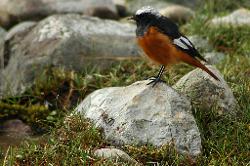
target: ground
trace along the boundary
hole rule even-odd
[[[96,159],[93,155],[93,150],[110,144],[103,140],[100,130],[93,127],[91,123],[86,120],[79,117],[69,118],[65,119],[85,96],[95,90],[100,88],[112,86],[124,86],[156,74],[160,66],[153,66],[146,60],[128,60],[112,66],[113,67],[102,72],[95,69],[88,69],[82,73],[68,72],[61,69],[48,69],[41,77],[36,79],[36,84],[28,91],[24,95],[0,101],[0,108],[5,111],[0,113],[3,118],[8,117],[11,111],[12,115],[22,119],[37,129],[39,134],[43,133],[42,137],[35,138],[25,141],[19,146],[11,146],[5,149],[0,150],[0,162],[4,165],[47,165],[51,163],[53,165],[75,165],[79,164],[110,165],[127,165],[119,161],[113,162],[108,160]],[[125,146],[121,148],[136,160],[148,165],[153,162],[158,162],[164,165],[250,165],[250,51],[250,27],[240,27],[236,28],[230,27],[208,28],[205,22],[217,15],[224,15],[239,7],[238,3],[222,0],[226,2],[220,4],[216,3],[207,2],[202,8],[198,10],[195,19],[180,28],[185,34],[194,35],[199,35],[207,38],[217,51],[221,51],[226,54],[226,58],[216,66],[223,75],[233,92],[240,106],[240,112],[236,117],[218,116],[214,110],[192,110],[199,128],[201,132],[203,149],[200,157],[195,162],[187,157],[180,156],[168,147],[163,147],[160,149],[156,149],[150,146],[140,147]],[[175,66],[165,74],[163,78],[169,85],[173,85],[176,81],[193,68],[184,64],[180,64]],[[51,104],[47,107],[42,106],[45,101]],[[22,103],[26,103],[24,107]]]

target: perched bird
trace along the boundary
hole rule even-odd
[[[206,66],[202,64],[199,60],[206,61],[199,53],[189,39],[180,32],[177,25],[168,18],[163,16],[157,11],[148,5],[147,7],[143,7],[136,12],[131,18],[131,19],[135,21],[137,25],[136,34],[138,43],[148,57],[155,62],[162,65],[160,70],[157,76],[150,79],[152,80],[149,84],[153,84],[154,87],[158,82],[162,82],[161,77],[164,71],[166,66],[174,64],[181,62],[184,62],[196,67],[198,67],[205,71],[215,79],[219,80],[217,76],[210,71]]]

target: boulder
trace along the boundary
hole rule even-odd
[[[8,57],[11,57],[7,63],[6,61],[6,66],[2,73],[3,75],[2,80],[3,84],[1,87],[0,93],[7,95],[13,95],[22,93],[29,87],[31,86],[36,76],[39,76],[43,69],[50,66],[57,67],[62,67],[66,69],[80,71],[86,69],[87,66],[92,65],[101,68],[108,67],[112,61],[131,58],[139,58],[140,53],[135,40],[135,25],[116,22],[117,21],[106,20],[90,17],[72,14],[66,15],[55,15],[47,18],[39,23],[28,32],[18,33],[18,35],[23,37],[15,37],[9,41]]]
[[[220,73],[216,68],[211,66],[206,66],[221,80],[219,81],[216,80],[200,69],[196,69],[190,72],[181,78],[173,87],[181,93],[186,95],[192,102],[194,108],[197,108],[210,111],[211,111],[214,107],[218,114],[230,115],[234,115],[237,111],[237,102],[231,90],[224,79]]]
[[[53,14],[71,13],[75,13],[86,14],[96,16],[103,18],[107,18],[116,19],[118,18],[118,14],[115,6],[112,0],[20,0],[0,0],[0,25],[7,27],[9,27],[18,22],[26,20],[40,20],[40,19]]]
[[[185,23],[189,21],[194,17],[195,13],[194,11],[193,11],[189,8],[183,6],[177,5],[173,5],[169,6],[161,10],[160,11],[161,14],[167,17],[172,20],[172,21],[181,23]]]
[[[98,149],[94,151],[94,155],[97,157],[103,158],[106,159],[121,160],[128,163],[135,165],[139,165],[139,164],[135,159],[131,158],[128,154],[121,150],[116,148],[100,148],[102,149]]]
[[[242,26],[250,26],[250,10],[242,8],[240,9],[239,9],[226,16],[222,17],[216,17],[209,21],[209,25],[212,27],[227,26],[231,26],[235,27]]]
[[[115,145],[141,145],[150,144],[159,147],[165,145],[174,144],[179,153],[191,156],[198,156],[201,152],[201,140],[199,131],[194,118],[192,115],[190,102],[186,98],[164,83],[160,83],[153,87],[147,84],[149,80],[140,81],[125,87],[113,87],[101,89],[96,91],[91,94],[76,108],[76,112],[93,121],[96,126],[103,129],[105,139]]]

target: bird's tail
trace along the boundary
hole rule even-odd
[[[205,71],[216,80],[219,81],[221,80],[212,72],[204,65],[200,63],[202,65],[198,66],[198,67]]]
[[[221,80],[212,72],[204,65],[199,61],[196,59],[192,58],[192,60],[189,60],[186,62],[192,65],[200,68],[205,71],[216,80],[219,81]]]

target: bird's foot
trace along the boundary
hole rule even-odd
[[[153,87],[158,83],[167,83],[159,77],[158,77],[152,76],[154,77],[151,77],[147,80],[150,80],[150,82],[146,84],[148,85],[153,84],[152,87]]]

